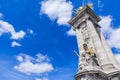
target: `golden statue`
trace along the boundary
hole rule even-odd
[[[81,6],[77,9],[74,10],[74,13],[77,14],[78,14],[79,11],[83,9],[83,7],[87,6],[84,4],[85,0],[82,1],[82,6]],[[91,3],[87,4],[88,7],[91,8],[93,7],[93,3]]]
[[[94,54],[93,48],[91,47],[92,48],[88,48],[88,50],[91,56]]]

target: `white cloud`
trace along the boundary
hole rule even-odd
[[[67,35],[71,36],[75,36],[75,32],[72,28],[67,31]]]
[[[46,55],[43,56],[42,54],[39,54],[35,55],[39,58],[36,59],[36,62],[44,62],[42,61],[49,62],[50,61],[49,57]]]
[[[12,39],[17,39],[15,40],[20,39],[24,38],[24,37],[26,33],[24,31],[20,30],[19,32],[13,32],[11,38]]]
[[[43,80],[41,78],[37,78],[34,80]]]
[[[110,16],[101,16],[102,19],[99,24],[101,25],[103,34],[104,34],[107,39],[107,41],[111,47],[120,49],[120,43],[119,45],[120,41],[120,37],[117,36],[120,34],[120,27],[116,28],[113,27],[112,22],[113,18],[109,15]]]
[[[19,55],[17,56],[16,57],[19,62],[22,62],[24,60],[22,56],[21,55]]]
[[[48,78],[37,78],[34,80],[48,80]]]
[[[120,65],[120,54],[115,54],[114,53],[115,57],[119,63]]]
[[[17,43],[19,42],[13,41],[11,45],[13,47],[19,46],[20,48],[21,44]]]
[[[41,2],[41,13],[43,14],[47,14],[50,19],[52,20],[56,20],[57,18],[57,23],[60,25],[67,25],[68,23],[67,22],[71,19],[73,6],[72,7],[72,2],[64,0],[45,0]]]
[[[102,28],[103,33],[104,32],[107,32],[108,29],[111,29],[112,20],[112,16],[108,15],[109,16],[99,16],[101,17],[101,21],[99,23]]]
[[[18,65],[14,66],[14,70],[15,69],[19,71],[28,75],[35,74],[40,74],[49,72],[53,70],[53,67],[51,63],[50,62],[49,57],[43,55],[39,53],[39,54],[36,55],[36,58],[34,58],[30,56],[25,54],[21,54],[17,56],[17,60],[21,63]]]
[[[13,26],[14,25],[12,25],[5,21],[1,20],[0,21],[0,36],[3,36],[1,35],[7,33],[11,34],[11,39],[15,39],[16,40],[24,38],[24,37],[26,33],[25,32],[21,30],[18,32],[16,32]]]

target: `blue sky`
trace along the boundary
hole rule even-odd
[[[65,0],[0,0],[0,75],[0,80],[73,80],[75,74],[77,70],[77,66],[78,60],[76,56],[73,52],[74,50],[78,51],[77,43],[74,31],[72,30],[70,25],[67,24],[68,20],[72,18],[74,16],[73,9],[75,9],[81,6],[82,1],[80,0],[69,0],[71,1]],[[85,3],[89,3],[90,2],[94,4],[93,9],[95,13],[101,17],[101,22],[99,23],[102,27],[102,31],[114,54],[118,61],[120,60],[120,53],[119,55],[120,49],[120,36],[119,38],[120,30],[120,16],[119,3],[120,1],[118,0],[114,2],[110,0],[109,1],[101,0],[86,0]]]

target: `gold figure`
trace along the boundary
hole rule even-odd
[[[93,49],[92,47],[88,49],[89,52],[91,56],[94,54]]]
[[[83,7],[87,6],[85,5],[85,0],[82,1],[82,6],[81,6],[77,9],[74,10],[74,13],[77,14],[78,14],[79,11],[83,9]],[[87,5],[90,9],[91,8],[94,6],[92,5],[94,4],[90,3],[88,4]]]
[[[88,7],[92,8],[93,6],[93,4],[91,3],[87,5],[89,6]]]

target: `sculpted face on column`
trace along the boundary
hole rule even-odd
[[[88,48],[87,44],[84,43],[83,46],[83,48],[86,52],[88,49]]]

